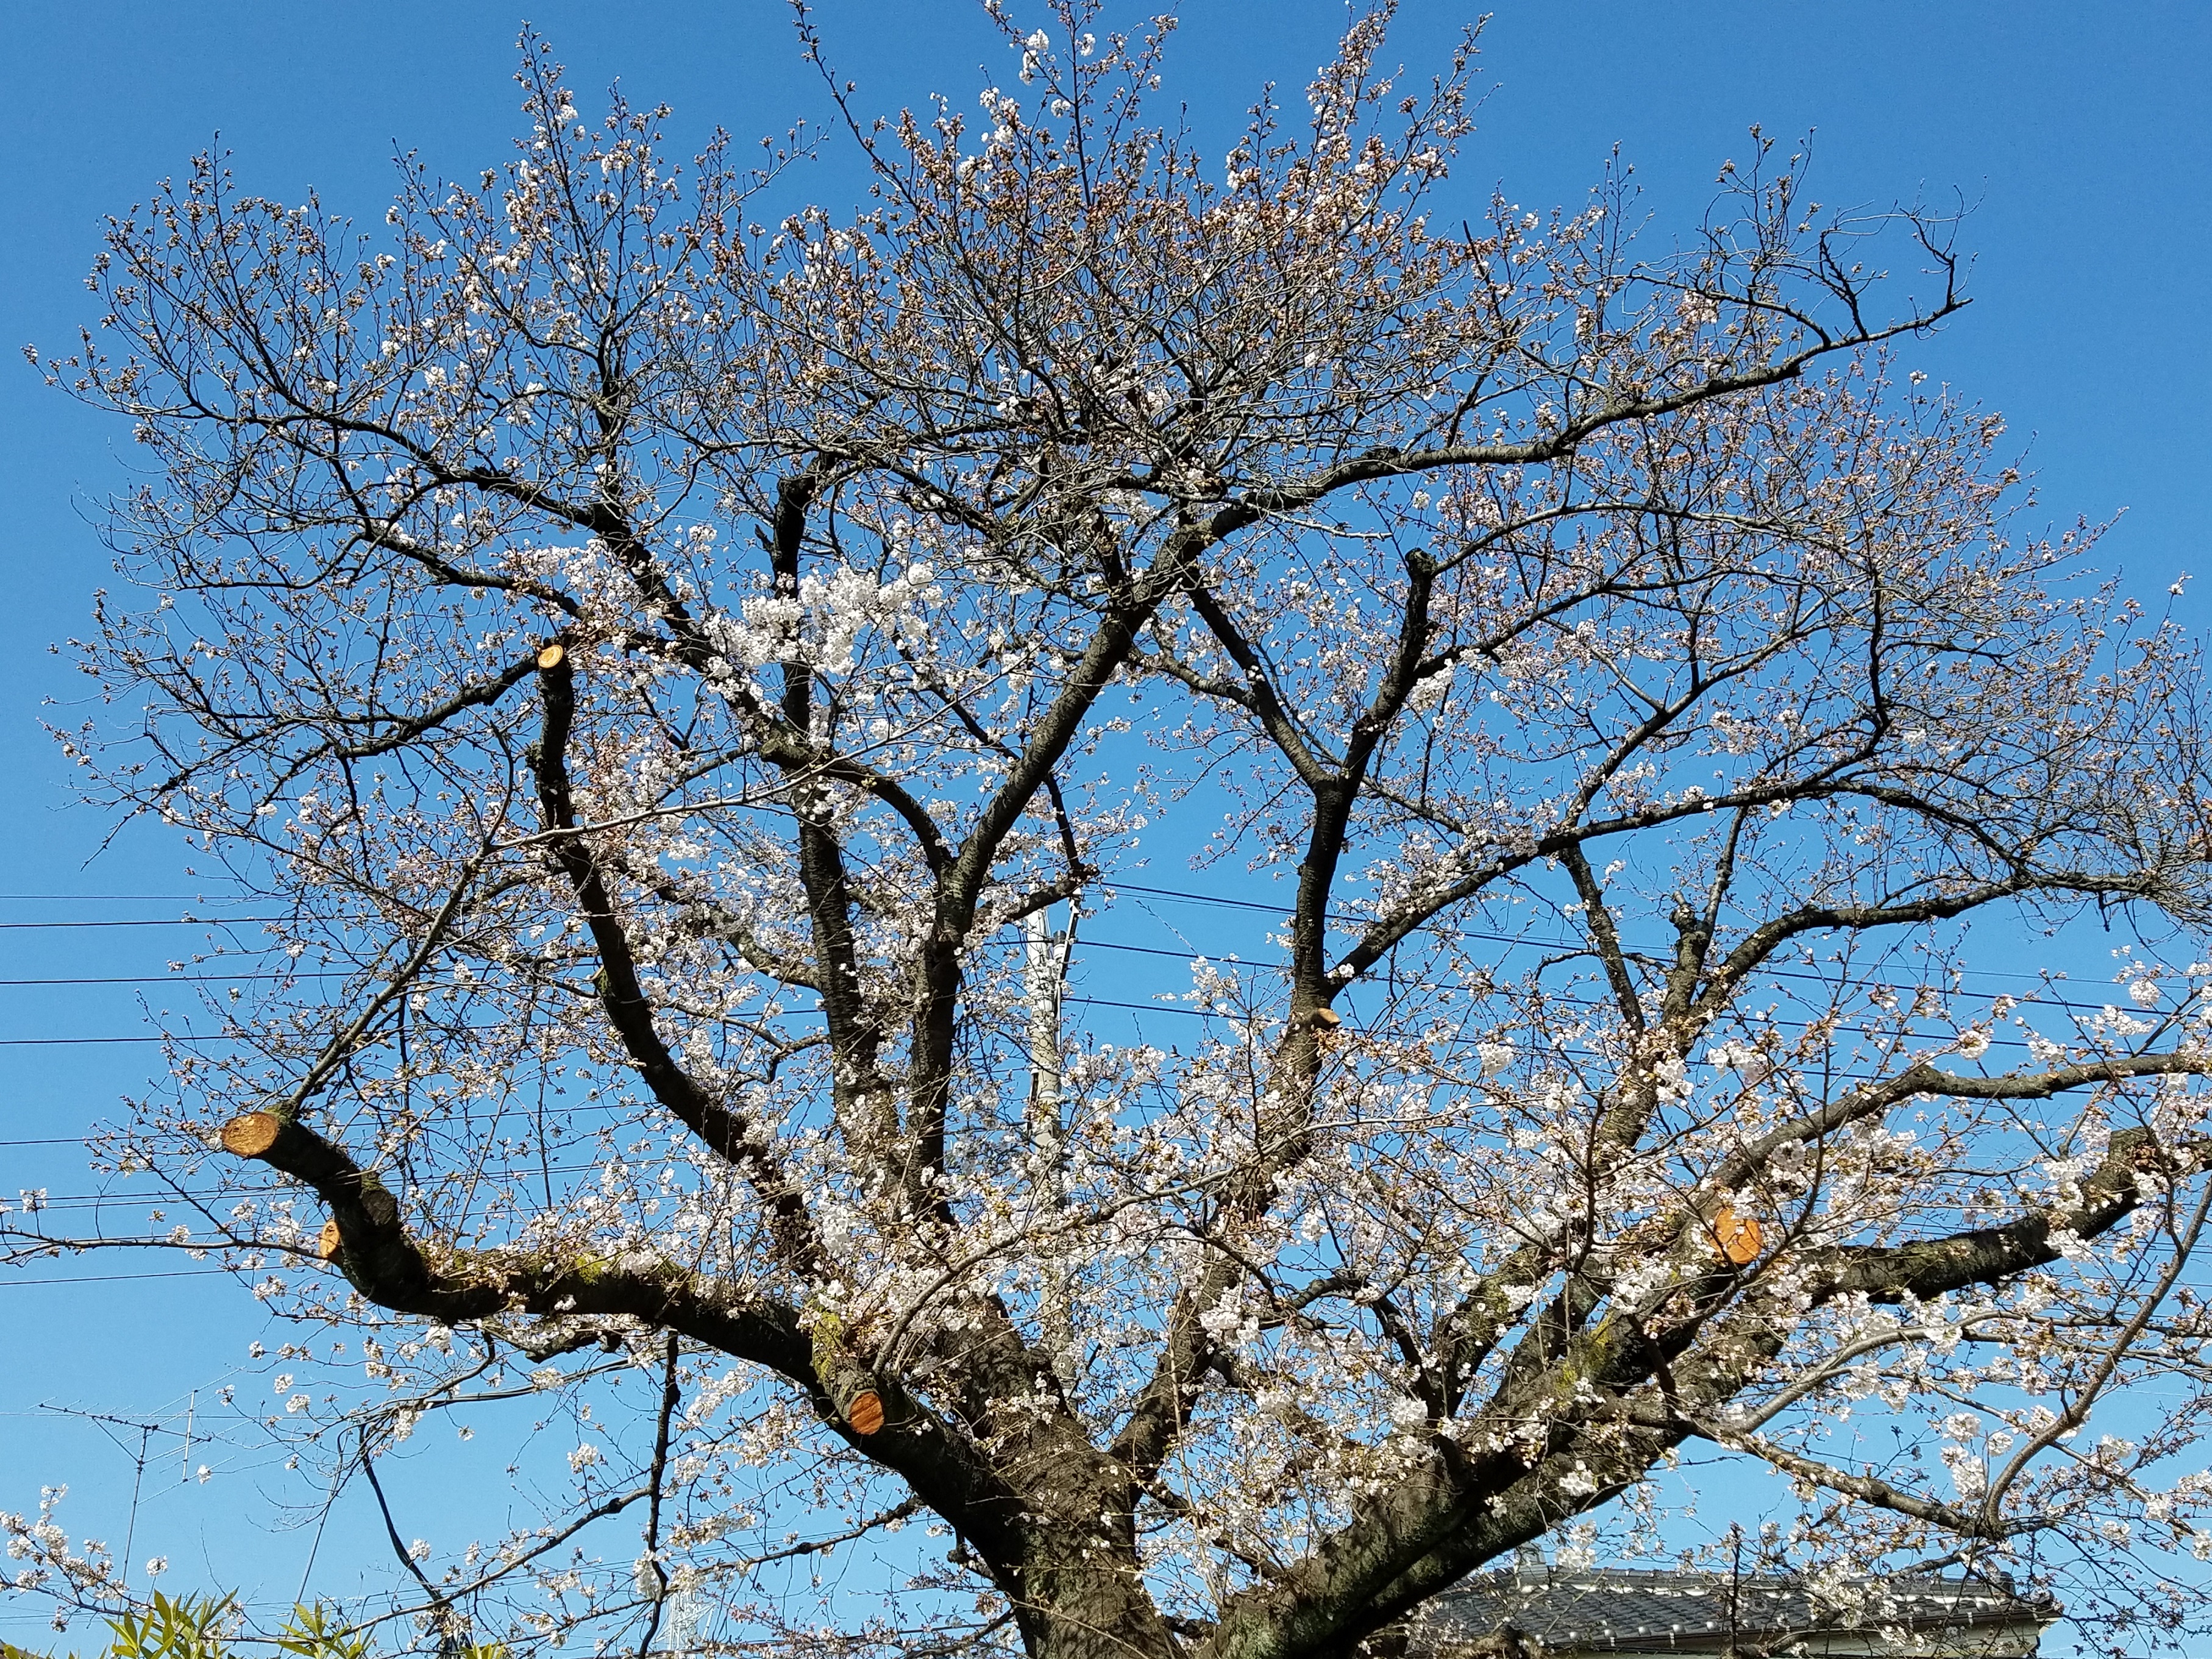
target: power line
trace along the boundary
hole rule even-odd
[[[1092,939],[1083,942],[1085,947],[1166,957],[1188,962],[1205,961],[1273,972],[1282,971],[1285,965],[1249,962],[1223,957]],[[2049,997],[2018,998],[2021,1006],[2060,1007],[2094,1012],[2100,1012],[2106,1005]],[[1763,977],[1813,981],[1828,983],[1822,976],[1802,969],[1768,968],[1759,970]],[[1413,989],[1447,989],[1454,988],[1435,982],[1400,977],[1390,982]],[[1607,1006],[1603,999],[1577,999],[1551,994],[1550,1000],[1574,1006]],[[1863,980],[1854,981],[1863,987],[1881,985],[1894,990],[1919,988],[1897,981]],[[1370,977],[1369,984],[1380,982]]]
[[[459,1168],[422,1185],[433,1186],[465,1180],[501,1181],[554,1175],[570,1176],[605,1170],[608,1164],[602,1159],[586,1162],[542,1165],[532,1164],[477,1169]],[[101,1204],[183,1203],[196,1201],[191,1196],[157,1191],[133,1193],[112,1191],[104,1193],[62,1194],[40,1200],[36,1213],[51,1209],[88,1207]],[[223,1188],[222,1198],[297,1194],[301,1188],[287,1182]],[[659,1162],[672,1153],[675,1137],[672,1135],[672,1152],[625,1160],[639,1166]]]
[[[149,1034],[36,1038],[0,1038],[0,1048],[44,1046],[133,1046],[253,1042],[258,1034],[241,1031],[219,1034]],[[1199,1018],[1238,1018],[1218,1008],[1187,1006],[1167,1002],[1139,1002],[1084,995],[1063,996],[1062,1006],[1081,1006]],[[1543,999],[1551,1005],[1583,1009],[1609,1008],[1613,1006],[1607,999],[1549,994]],[[2100,1011],[2102,1005],[2041,1000],[2021,1006]],[[2027,1048],[2027,1039],[1991,1034],[1990,1047]],[[495,1024],[473,1029],[484,1031],[500,1031],[507,1028]],[[0,1141],[0,1145],[34,1144]]]
[[[112,985],[158,985],[200,983],[234,984],[258,981],[344,978],[352,976],[336,970],[309,970],[295,973],[252,973],[235,975],[186,974],[61,977],[0,978],[0,988],[11,988]]]
[[[110,1035],[70,1036],[0,1038],[0,1048],[47,1046],[118,1046],[161,1044],[188,1045],[216,1042],[252,1042],[263,1034],[248,1031],[224,1033],[162,1033],[136,1035]],[[500,1027],[486,1027],[478,1029],[496,1030]]]
[[[100,919],[0,922],[0,929],[25,930],[184,926],[228,926],[240,923],[298,920],[286,915],[185,916],[171,918]],[[1100,884],[1109,891],[1137,893],[1177,901],[1285,917],[1286,910],[1282,904],[1108,878]],[[1423,925],[1420,933],[1528,948],[1582,951],[1589,947],[1586,939],[1551,939],[1431,922]],[[194,902],[190,895],[0,895],[0,901],[85,902],[134,898]],[[1325,919],[1345,926],[1371,927],[1376,919],[1340,908],[1325,911]],[[1969,967],[1954,971],[1978,976],[2042,981],[2043,975]],[[0,984],[127,982],[118,981],[0,981]],[[175,982],[155,978],[145,982]]]
[[[0,1287],[103,1283],[210,1276],[234,1276],[235,1270],[225,1267],[157,1271],[143,1273],[47,1277],[40,1279],[20,1279],[0,1275]]]
[[[1587,939],[1552,939],[1432,923],[1425,923],[1419,931],[1429,934],[1541,949],[1588,951],[1592,941]],[[1267,913],[1289,919],[1285,907],[1254,901],[1107,879],[1100,884],[1110,890],[1137,892],[1186,902]],[[1962,969],[1955,971],[1980,976],[2045,982],[2040,975],[1981,969]],[[1349,926],[1373,926],[1376,919],[1346,911],[1325,911],[1325,919]]]
[[[43,921],[0,921],[0,928],[11,931],[40,930],[104,929],[181,926],[222,927],[250,922],[289,921],[295,918],[281,915],[249,915],[242,916],[192,916],[122,919],[76,919]]]
[[[249,903],[260,902],[266,896],[241,896],[232,898],[219,897],[210,900],[205,893],[161,893],[113,894],[88,893],[85,894],[0,894],[0,902],[175,902],[197,904]]]
[[[245,1041],[251,1034],[239,1033],[222,1036],[197,1036],[186,1034],[25,1038],[0,1038],[0,1048],[40,1046],[104,1046]]]
[[[303,970],[296,974],[276,973],[33,977],[0,980],[0,988],[28,988],[118,984],[149,985],[234,983],[349,978],[341,971]],[[253,1034],[234,1031],[217,1034],[179,1033],[0,1038],[0,1048],[191,1044],[251,1041]],[[1108,890],[1280,916],[1281,905],[1138,883],[1108,881]],[[1434,924],[1422,930],[1430,933],[1528,948],[1587,950],[1587,941],[1554,939]],[[50,922],[0,922],[0,928],[88,928],[180,925],[222,925],[207,918],[189,917],[105,921],[75,920]],[[1088,996],[1070,996],[1068,1004],[1198,1018],[1210,1018],[1213,1010]],[[1202,955],[1118,941],[1091,940],[1086,948],[1193,962]],[[2022,1000],[2034,1006],[2098,1013],[2110,1006],[2042,995]],[[1830,984],[1828,977],[1807,969],[1770,967],[1761,969],[1763,977]],[[2048,985],[2045,976],[1967,968],[1951,971],[1985,977],[2031,980]],[[1607,1006],[1603,999],[1573,998],[1556,994],[1549,1000],[1566,1006],[1595,1007]],[[1330,919],[1364,927],[1370,920],[1351,913],[1331,911]],[[1414,989],[1451,989],[1447,984],[1401,980],[1396,982]],[[1237,965],[1270,972],[1283,972],[1283,963],[1241,963]],[[131,896],[18,896],[53,901]],[[1917,986],[1869,979],[1859,983],[1918,990]],[[265,916],[222,918],[220,922],[284,920]],[[2018,1039],[1999,1038],[1997,1042],[2016,1046]]]
[[[279,915],[189,916],[124,919],[75,919],[51,921],[0,921],[0,929],[21,930],[179,926],[227,926],[240,923],[297,920],[296,916]],[[1178,901],[1286,917],[1287,910],[1282,904],[1109,878],[1099,884],[1109,891],[1138,893]],[[1427,922],[1420,932],[1528,948],[1583,951],[1590,942],[1585,939],[1552,939]],[[205,902],[197,895],[0,895],[0,901],[64,902],[124,901]],[[1333,908],[1323,913],[1326,920],[1346,926],[1370,927],[1377,919],[1351,911]],[[2042,975],[1972,968],[1956,970],[1978,976],[2041,981]],[[40,982],[6,981],[8,984]]]
[[[301,970],[298,972],[273,972],[0,978],[0,988],[27,988],[118,985],[226,984],[350,978],[351,975],[339,970]],[[1185,961],[1236,961],[1237,966],[1279,972],[1284,966],[1117,941],[1084,940],[1084,948],[1147,955]],[[1582,943],[1541,939],[1473,930],[1438,928],[1429,931],[1488,941],[1546,948],[1585,948]],[[1160,889],[1138,890],[1194,902],[1261,910],[1274,908],[1247,901],[1218,898]],[[2033,997],[2033,1005],[2099,1012],[2107,1005],[2045,996]],[[1807,970],[1769,967],[1759,970],[1765,977],[1828,981]],[[2034,980],[2039,983],[2050,983],[2040,975],[2007,974],[2000,970],[1964,969],[1959,971],[1980,976]],[[1400,978],[1395,982],[1414,989],[1453,988],[1437,982]],[[1919,988],[1899,981],[1865,979],[1857,982],[1897,989]]]
[[[75,927],[229,927],[239,922],[277,922],[297,920],[288,915],[151,915],[124,921],[62,921],[56,922],[0,922],[0,929],[71,929]],[[1104,880],[1101,886],[1117,894],[1143,894],[1194,905],[1208,905],[1273,915],[1285,915],[1285,907],[1251,898],[1231,898],[1224,894],[1197,894],[1180,887],[1162,887],[1125,880]],[[1553,951],[1586,951],[1591,942],[1568,938],[1543,938],[1425,921],[1419,933]],[[109,980],[0,980],[0,984],[98,984],[212,982],[247,978],[286,978],[283,975],[150,975],[139,981],[121,975]],[[1974,977],[2047,982],[2039,973],[2009,973],[2002,969],[1953,969]],[[1372,927],[1376,919],[1356,911],[1325,910],[1325,918],[1345,927]],[[39,894],[58,903],[81,896],[66,894]],[[332,973],[302,973],[295,978],[343,978]],[[84,894],[81,898],[105,898],[101,894]],[[1767,973],[1783,973],[1783,969],[1767,969]]]

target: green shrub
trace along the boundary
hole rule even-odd
[[[170,1598],[157,1590],[146,1608],[125,1613],[107,1622],[112,1638],[92,1659],[230,1659],[239,1608],[235,1595]],[[375,1650],[370,1633],[350,1626],[335,1609],[321,1603],[296,1606],[283,1630],[272,1639],[277,1650],[293,1659],[371,1659]],[[504,1644],[488,1644],[441,1650],[441,1659],[508,1659]],[[53,1659],[1,1640],[0,1659]]]

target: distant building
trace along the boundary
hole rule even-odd
[[[1433,1601],[1413,1623],[1406,1659],[1548,1659],[1616,1655],[1744,1656],[1744,1659],[1802,1656],[1809,1659],[2029,1659],[2061,1609],[2051,1601],[2029,1601],[1987,1581],[1925,1577],[1875,1579],[1831,1595],[1795,1577],[1558,1568],[1525,1559],[1517,1567],[1474,1577]]]

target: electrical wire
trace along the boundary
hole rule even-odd
[[[220,984],[347,978],[350,975],[339,970],[302,970],[297,973],[185,974],[70,977],[0,978],[0,988],[28,988],[117,985]],[[1455,937],[1531,948],[1587,950],[1587,942],[1541,939],[1477,930],[1439,927],[1424,931]],[[1122,942],[1090,939],[1085,948],[1185,960],[1225,961],[1229,958]],[[1275,908],[1246,901],[1160,889],[1128,886],[1125,889],[1191,902],[1280,914]],[[2107,1005],[2046,996],[2021,1000],[2037,1006],[2099,1012]],[[1800,969],[1768,968],[1762,970],[1763,977],[1827,981],[1822,975]],[[1967,969],[1957,971],[1978,976],[2051,982],[2041,975],[2007,973],[2002,970]],[[1919,988],[1905,981],[1864,980],[1858,983],[1902,991]],[[1396,983],[1415,989],[1454,988],[1434,982],[1401,978]],[[77,1039],[0,1039],[0,1043],[71,1042]],[[1237,966],[1279,971],[1282,965],[1239,961]]]
[[[292,920],[285,915],[187,916],[170,918],[102,919],[0,922],[0,929],[56,929],[194,925],[217,926]],[[1286,917],[1286,908],[1278,903],[1109,878],[1099,883],[1106,890]],[[1424,933],[1534,949],[1583,951],[1589,947],[1588,939],[1550,939],[1442,924],[1429,924],[1419,930]],[[68,902],[89,902],[130,897],[194,902],[182,896],[0,895],[0,900]],[[1969,967],[1956,971],[1978,977],[2043,982],[2043,975]],[[1326,920],[1351,927],[1370,926],[1374,919],[1355,912],[1334,909],[1325,912]],[[60,983],[78,981],[0,981],[0,984]]]
[[[232,898],[219,897],[210,900],[205,893],[158,893],[118,894],[83,893],[80,894],[0,894],[0,902],[172,902],[199,905],[262,902],[261,896],[241,896]]]
[[[282,915],[211,917],[192,916],[118,919],[75,919],[39,921],[0,921],[0,930],[19,931],[37,930],[105,929],[179,926],[225,927],[252,922],[281,921],[294,919]]]
[[[224,1267],[168,1270],[128,1273],[57,1276],[37,1279],[0,1278],[0,1288],[118,1282],[213,1276],[234,1276],[238,1270]]]

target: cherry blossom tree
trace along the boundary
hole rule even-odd
[[[568,1506],[416,1571],[416,1610],[529,1642],[586,1634],[737,1650],[1269,1658],[1394,1651],[1424,1601],[1531,1539],[1661,1548],[1670,1468],[1698,1449],[1778,1474],[1794,1514],[1757,1547],[1816,1574],[1945,1564],[2185,1623],[2212,1486],[2192,1463],[2212,1376],[2197,1249],[2208,1212],[2205,745],[2191,641],[2083,572],[2090,532],[2034,533],[2000,425],[1894,360],[1964,303],[1945,221],[1831,214],[1808,199],[1802,162],[1761,138],[1682,240],[1655,248],[1622,177],[1549,218],[1456,190],[1473,43],[1429,80],[1388,69],[1383,8],[1358,17],[1296,111],[1261,100],[1223,163],[1148,112],[1170,29],[1116,33],[1082,0],[1033,23],[986,8],[1019,56],[1009,88],[878,120],[825,68],[824,100],[873,182],[860,211],[787,210],[809,142],[672,165],[658,109],[582,117],[544,47],[526,43],[526,133],[506,167],[456,184],[410,167],[384,227],[245,195],[215,156],[112,225],[92,283],[106,313],[51,377],[132,422],[146,470],[115,511],[119,576],[82,651],[106,712],[68,738],[105,800],[173,824],[266,909],[274,965],[105,1148],[191,1200],[173,1246],[214,1253],[276,1306],[346,1335],[368,1376],[342,1413],[303,1413],[337,1466],[365,1468],[427,1412],[514,1395],[581,1402]],[[1189,965],[1190,1041],[1135,1043],[1063,991],[1096,957],[1078,926],[1145,878],[1280,898],[1272,952]],[[2055,976],[2069,918],[2119,928],[2119,990],[2080,995]],[[51,1520],[15,1521],[27,1582],[106,1593]],[[17,1256],[96,1243],[10,1217]]]

